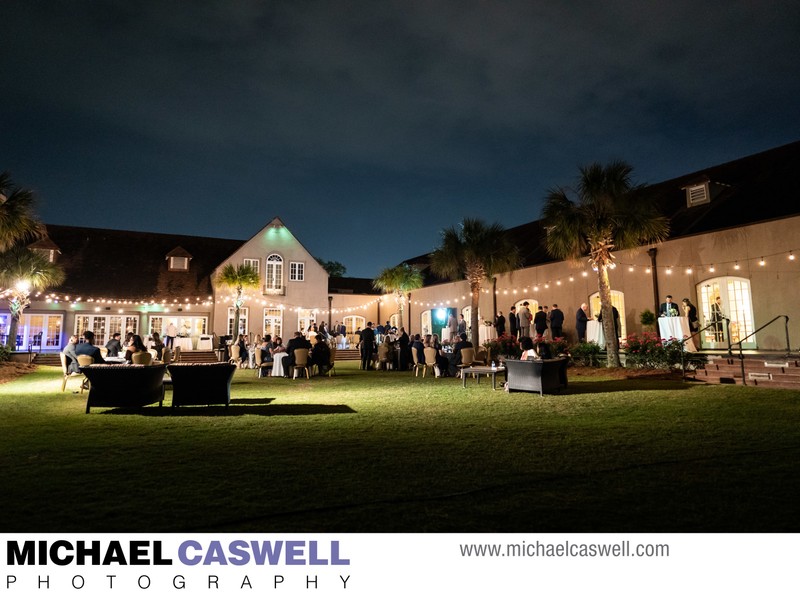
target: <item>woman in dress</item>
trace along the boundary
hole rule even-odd
[[[131,335],[126,348],[125,355],[126,362],[131,363],[133,354],[139,352],[147,352],[147,349],[142,340],[140,336],[134,334]]]

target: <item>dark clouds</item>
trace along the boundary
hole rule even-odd
[[[541,197],[551,185],[570,183],[578,163],[615,158],[629,159],[643,181],[656,181],[797,139],[800,121],[797,108],[800,8],[796,2],[774,2],[761,9],[751,2],[534,2],[530,1],[252,2],[20,2],[4,8],[0,130],[14,142],[0,144],[0,169],[10,169],[18,181],[41,190],[43,219],[52,222],[247,238],[274,215],[280,215],[314,254],[346,263],[351,274],[374,276],[381,268],[434,247],[439,229],[469,215],[511,226],[538,217]],[[332,227],[345,231],[372,226],[376,243],[332,241]]]

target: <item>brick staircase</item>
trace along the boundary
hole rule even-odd
[[[357,349],[338,349],[336,355],[336,361],[351,361],[353,360],[360,361],[360,351]]]
[[[775,355],[746,355],[744,359],[744,377],[748,386],[757,386],[800,390],[800,359],[794,355],[788,357]],[[698,368],[695,373],[694,380],[712,384],[743,384],[742,369],[742,362],[738,357],[718,356],[709,356],[708,361],[703,368]]]
[[[34,357],[32,363],[38,365],[59,367],[61,366],[59,354],[55,353],[37,353]]]

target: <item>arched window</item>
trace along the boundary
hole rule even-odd
[[[283,258],[277,254],[271,254],[266,258],[265,277],[265,292],[279,292],[283,286]]]
[[[730,320],[730,342],[735,343],[752,333],[755,329],[750,282],[748,279],[739,277],[718,277],[712,279],[708,279],[698,284],[698,311],[701,327],[720,318],[714,315],[718,310],[722,318],[719,323],[706,330],[702,334],[703,345],[711,348],[727,348],[727,342],[725,317]],[[746,342],[742,343],[743,348],[750,349],[757,348],[756,337],[752,336]]]

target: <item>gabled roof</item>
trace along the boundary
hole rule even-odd
[[[161,300],[179,298],[206,298],[212,294],[211,273],[217,265],[242,245],[243,241],[213,238],[53,225],[46,225],[48,237],[60,248],[61,256],[58,261],[66,273],[66,280],[55,292],[113,299]],[[182,256],[188,253],[192,258],[188,271],[169,271],[167,256],[178,254]]]
[[[655,202],[670,221],[670,239],[800,215],[800,178],[796,173],[800,168],[800,141],[694,172],[646,187],[642,194]],[[544,249],[546,232],[542,220],[537,220],[505,230],[512,242],[519,247],[523,267],[530,267],[557,261]],[[711,202],[691,207],[687,206],[686,187],[708,182],[711,192]],[[403,261],[419,267],[423,272],[426,286],[447,282],[430,271],[428,253]]]

